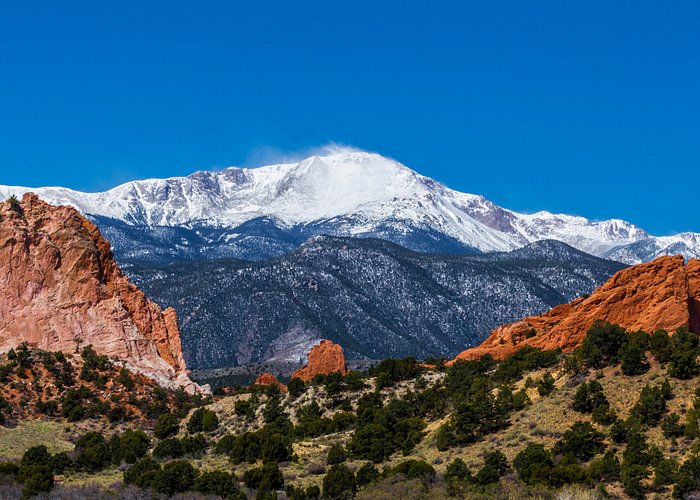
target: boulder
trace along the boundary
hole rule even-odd
[[[339,372],[344,376],[347,372],[345,359],[342,347],[328,340],[321,340],[319,344],[313,347],[308,354],[308,361],[306,365],[292,374],[292,378],[299,378],[305,382],[312,380],[317,375],[327,375],[332,373]]]
[[[284,393],[288,392],[287,386],[283,384],[272,374],[266,372],[259,375],[254,384],[254,385],[263,386],[271,386],[273,385],[278,387]]]

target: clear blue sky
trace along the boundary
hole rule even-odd
[[[623,217],[658,234],[700,229],[698,198],[700,167],[700,3],[693,1],[666,2],[628,1],[501,1],[433,2],[179,1],[94,2],[11,0],[0,3],[0,184],[61,185],[84,190],[104,189],[133,178],[183,175],[198,169],[255,163],[272,151],[299,151],[333,141],[386,154],[458,190],[481,194],[506,207],[528,211],[544,209],[598,218]]]

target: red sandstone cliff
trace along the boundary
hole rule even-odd
[[[320,374],[325,375],[332,373],[339,372],[344,376],[347,372],[344,354],[341,346],[328,340],[321,340],[320,344],[314,346],[308,354],[308,360],[307,365],[292,374],[292,378],[299,378],[305,382],[312,380],[315,376]]]
[[[113,258],[109,244],[94,225],[72,208],[47,204],[28,192],[14,208],[9,202],[0,203],[0,352],[26,341],[32,346],[51,351],[61,350],[72,353],[91,343],[97,352],[120,358],[132,368],[166,385],[197,389],[186,374],[175,310],[169,308],[162,311],[122,274]]]
[[[497,327],[480,346],[465,351],[459,354],[455,359],[477,359],[487,353],[498,359],[506,357],[523,346],[528,345],[543,349],[561,348],[565,351],[571,351],[579,344],[594,321],[602,320],[618,324],[630,331],[642,330],[650,332],[660,329],[672,331],[681,326],[686,326],[696,333],[700,333],[700,260],[691,260],[685,265],[682,256],[658,258],[651,262],[634,266],[620,271],[587,298],[579,298],[570,303],[559,306],[542,315],[528,317],[520,321]]]

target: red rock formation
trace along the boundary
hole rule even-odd
[[[171,386],[183,386],[190,390],[198,389],[188,378],[182,352],[176,314],[171,308],[162,311],[122,274],[113,258],[109,243],[101,235],[96,226],[70,207],[48,205],[32,193],[24,195],[19,205],[14,207],[8,202],[0,203],[0,351],[5,351],[25,341],[34,347],[53,351],[60,350],[72,353],[91,343],[97,352],[119,358],[132,368],[155,379],[160,383]]]
[[[288,391],[287,386],[283,384],[272,374],[265,372],[260,375],[255,381],[254,385],[265,386],[269,386],[274,385],[278,387],[281,391],[286,393]]]
[[[579,298],[570,303],[559,306],[542,315],[529,317],[517,322],[496,328],[480,346],[465,351],[459,354],[455,359],[477,359],[487,353],[498,359],[506,357],[525,345],[529,345],[543,349],[551,349],[559,347],[568,352],[578,346],[595,320],[602,320],[618,324],[630,331],[643,330],[649,332],[659,329],[672,331],[681,326],[686,326],[696,333],[700,333],[700,260],[690,260],[686,266],[681,256],[658,258],[651,262],[634,266],[618,272],[588,298]]]
[[[326,375],[332,373],[339,372],[344,376],[347,372],[345,359],[342,347],[328,340],[321,340],[320,344],[314,346],[308,354],[308,360],[307,365],[292,374],[292,378],[299,378],[305,382],[312,380],[314,376],[321,374]]]

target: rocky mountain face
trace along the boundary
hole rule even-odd
[[[370,239],[317,237],[290,254],[263,262],[224,260],[195,263],[187,262],[165,267],[133,267],[128,270],[131,278],[159,303],[177,309],[181,320],[183,348],[188,365],[194,369],[222,368],[264,361],[302,361],[311,347],[323,338],[342,345],[348,359],[377,359],[406,356],[453,356],[467,347],[479,344],[496,325],[547,310],[593,290],[624,266],[588,255],[559,242],[545,240],[511,252],[469,255],[430,255],[413,252],[385,241]]]
[[[651,262],[634,266],[619,272],[591,295],[554,308],[543,315],[527,317],[519,321],[496,328],[480,346],[464,351],[456,359],[477,359],[487,353],[498,359],[506,357],[525,345],[546,349],[562,348],[566,352],[573,350],[584,339],[587,330],[597,319],[620,325],[629,331],[643,330],[649,333],[659,329],[671,331],[684,326],[696,333],[700,333],[700,260],[690,260],[686,265],[682,256],[658,258]]]
[[[150,300],[121,273],[113,258],[109,244],[94,225],[72,208],[51,206],[32,194],[25,194],[20,202],[8,201],[0,204],[0,350],[5,351],[24,342],[39,349],[74,353],[91,344],[98,353],[117,357],[134,369],[155,379],[165,386],[182,386],[190,390],[197,389],[186,374],[176,313],[170,308],[163,310]]]
[[[509,251],[537,241],[552,239],[564,242],[584,252],[630,264],[648,261],[658,256],[680,254],[687,258],[700,257],[700,234],[687,233],[666,237],[653,237],[642,229],[622,220],[592,221],[580,217],[542,212],[523,214],[500,207],[478,195],[457,192],[394,161],[376,154],[346,150],[337,150],[294,163],[274,165],[250,169],[232,167],[218,172],[198,172],[186,177],[133,181],[102,193],[84,193],[62,188],[41,188],[33,190],[52,203],[71,205],[91,217],[111,242],[120,263],[166,264],[178,260],[202,260],[226,257],[258,260],[280,255],[298,247],[302,242],[315,235],[382,238],[420,252],[459,253]],[[0,186],[0,196],[20,195],[29,188]]]
[[[338,372],[344,376],[347,372],[345,357],[341,346],[328,340],[321,340],[319,344],[313,347],[308,354],[308,360],[306,365],[292,374],[292,378],[299,378],[305,382],[309,382],[317,375],[326,375]]]

